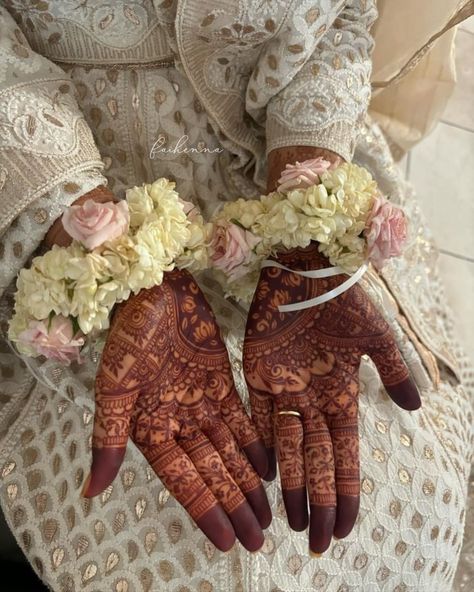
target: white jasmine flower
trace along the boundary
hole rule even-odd
[[[154,204],[145,185],[141,187],[134,187],[126,191],[126,199],[128,204],[130,216],[130,226],[133,228],[137,228],[146,221],[154,209]]]

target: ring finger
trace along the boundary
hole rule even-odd
[[[266,528],[270,525],[272,517],[271,511],[265,491],[260,478],[246,457],[239,448],[229,427],[223,422],[214,422],[210,425],[202,428],[205,434],[218,452],[230,474],[245,496],[256,516],[262,528]]]

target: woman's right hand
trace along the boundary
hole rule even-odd
[[[98,495],[114,480],[124,457],[129,436],[139,448],[163,483],[188,512],[211,541],[221,550],[231,549],[236,536],[247,549],[253,551],[260,548],[264,539],[262,530],[271,523],[271,512],[260,478],[268,471],[266,451],[243,407],[234,385],[228,355],[212,312],[199,288],[189,273],[178,270],[166,273],[162,285],[142,292],[116,307],[96,380],[96,400],[91,473],[83,488],[83,495],[87,497]]]

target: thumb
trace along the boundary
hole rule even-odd
[[[91,470],[82,490],[81,495],[88,498],[93,497],[101,493],[112,483],[116,476],[122,463],[126,451],[126,447],[118,448],[92,448],[92,461]]]
[[[105,387],[103,377],[100,372],[96,381],[96,403],[92,447],[92,460],[91,471],[85,482],[81,495],[85,497],[93,497],[104,491],[114,480],[124,459],[130,428],[130,421],[137,397],[139,392],[118,392],[116,388],[112,394]]]
[[[393,338],[389,337],[385,344],[372,348],[369,354],[376,366],[382,381],[388,394],[395,403],[400,407],[411,412],[421,407],[421,400],[418,388],[410,376],[409,370],[404,361]]]

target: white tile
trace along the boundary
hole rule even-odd
[[[458,259],[448,255],[441,254],[439,263],[441,276],[445,285],[447,300],[454,313],[457,336],[461,344],[472,361],[474,361],[474,333],[473,329],[474,311],[474,263]]]
[[[474,134],[440,123],[432,134],[412,150],[410,166],[410,179],[415,187],[429,224],[434,234],[439,247],[470,257],[474,256],[474,244],[472,229],[474,222],[474,201],[472,197],[472,189],[474,181],[473,155],[474,151]]]
[[[474,16],[471,16],[460,24],[459,28],[464,31],[468,31],[472,33],[474,33]]]
[[[466,131],[444,124],[438,124],[434,131],[411,151],[409,180],[413,183],[428,223],[434,234],[436,242],[440,248],[472,258],[474,254],[474,200],[473,196],[474,178],[473,156],[474,152],[474,133]]]
[[[474,131],[474,62],[473,58],[474,52],[474,34],[460,29],[457,33],[456,38],[456,62],[457,82],[453,94],[449,100],[447,107],[442,117],[443,121],[449,122]]]

